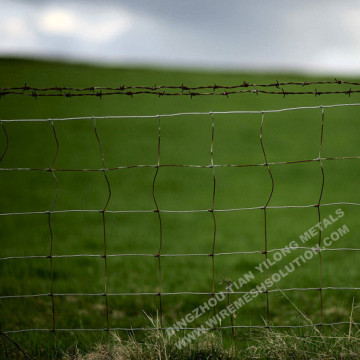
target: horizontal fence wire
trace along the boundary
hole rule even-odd
[[[290,111],[322,109],[344,107],[360,106],[360,103],[345,103],[341,104],[324,105],[312,106],[308,106],[287,108],[266,110],[250,110],[248,111],[244,110],[222,111],[200,112],[184,112],[169,114],[143,115],[122,115],[100,116],[67,117],[62,118],[32,119],[0,119],[0,122],[4,123],[17,122],[50,122],[63,121],[105,119],[135,119],[158,118],[163,118],[185,116],[226,115],[257,114],[278,113]]]
[[[204,328],[204,331],[225,330],[234,328],[237,329],[295,329],[321,327],[329,327],[343,325],[350,325],[359,326],[360,324],[359,322],[342,321],[344,322],[321,323],[298,325],[245,325],[223,326],[219,326],[212,328]],[[59,328],[55,330],[58,332],[96,332],[119,331],[131,332],[136,331],[162,331],[173,330],[173,328],[165,327],[151,328],[141,327],[127,328],[116,327],[112,328],[99,328],[87,329],[81,328],[67,329],[63,329]],[[23,329],[19,330],[3,331],[4,334],[24,333],[29,332],[52,332],[52,329],[38,329]],[[200,328],[192,327],[179,327],[178,330],[183,331],[197,330]]]
[[[203,295],[211,297],[222,294],[250,294],[250,291],[238,291],[232,290],[228,293],[215,291],[216,257],[223,256],[245,254],[263,254],[267,260],[269,253],[288,250],[310,250],[318,253],[320,265],[319,287],[308,287],[258,290],[256,294],[265,294],[267,314],[265,325],[240,325],[235,323],[233,318],[230,326],[218,326],[204,330],[224,329],[301,328],[344,325],[360,325],[353,321],[347,321],[324,323],[321,315],[321,322],[315,324],[293,325],[270,325],[270,316],[269,293],[305,291],[316,291],[320,297],[320,313],[323,314],[323,291],[359,291],[360,287],[323,287],[322,282],[322,261],[321,254],[325,251],[346,252],[350,251],[357,252],[360,248],[326,248],[322,246],[322,235],[320,231],[317,247],[301,246],[269,249],[267,233],[267,214],[270,209],[313,208],[317,210],[316,223],[321,222],[321,211],[322,207],[343,205],[360,206],[355,202],[337,202],[327,203],[321,202],[325,180],[324,172],[322,167],[323,161],[337,160],[339,161],[360,159],[360,156],[336,157],[323,157],[321,153],[326,109],[341,107],[360,106],[359,103],[277,109],[273,110],[253,111],[192,112],[184,113],[130,116],[122,115],[35,119],[1,119],[0,123],[6,139],[6,145],[0,160],[5,158],[8,147],[8,136],[6,130],[6,123],[23,122],[46,122],[50,124],[56,145],[56,151],[49,168],[0,168],[0,172],[13,171],[42,171],[51,173],[56,184],[56,192],[49,209],[41,211],[15,212],[3,212],[0,216],[39,215],[46,215],[48,219],[50,250],[47,255],[7,256],[0,258],[0,262],[17,260],[44,259],[50,262],[51,282],[49,293],[0,295],[0,299],[5,300],[28,298],[52,297],[52,327],[47,329],[41,328],[15,329],[1,329],[1,333],[6,334],[29,332],[52,332],[81,331],[146,331],[172,329],[163,326],[162,296],[187,295]],[[263,142],[262,129],[267,113],[317,109],[321,111],[321,130],[319,156],[313,159],[278,162],[269,162]],[[135,119],[138,118],[158,119],[157,164],[152,164],[121,166],[109,168],[105,166],[105,162],[101,139],[97,131],[96,120],[117,119]],[[210,147],[209,165],[161,164],[161,119],[182,116],[197,116],[199,115],[209,116],[212,128]],[[216,130],[216,116],[228,114],[233,115],[253,114],[261,116],[260,142],[265,162],[256,164],[214,164],[213,147]],[[213,181],[211,193],[212,204],[210,209],[181,210],[177,209],[159,209],[156,197],[156,178],[162,167],[187,167],[211,169]],[[223,167],[250,167],[253,166],[265,166],[272,183],[272,189],[264,206],[227,209],[217,209],[215,193],[216,187],[216,169]],[[106,213],[157,213],[159,228],[159,246],[157,253],[126,253],[112,254],[108,252],[106,234]],[[103,239],[103,254],[53,254],[54,238],[52,228],[53,215],[64,213],[100,213],[102,217]],[[213,222],[212,249],[211,253],[163,253],[162,248],[162,213],[210,213]],[[79,120],[93,120],[95,135],[98,143],[102,167],[94,169],[59,169],[54,167],[59,151],[59,147],[55,124],[59,121],[76,121]],[[316,161],[321,169],[322,183],[318,200],[315,204],[303,205],[285,205],[273,206],[269,205],[276,182],[271,172],[271,166],[296,164]],[[264,249],[251,251],[216,252],[216,214],[222,212],[248,211],[259,210],[264,213]],[[108,188],[108,197],[102,209],[70,209],[54,210],[59,188],[56,172],[62,171],[79,171],[102,172]],[[107,175],[108,171],[131,168],[155,168],[155,173],[153,178],[152,191],[155,208],[146,210],[107,210],[108,205],[111,200],[111,186]],[[54,258],[74,258],[76,257],[103,258],[105,267],[104,292],[98,293],[58,293],[54,290],[52,262]],[[158,291],[150,292],[134,292],[112,293],[107,291],[108,276],[107,259],[113,257],[155,257],[158,262]],[[211,257],[212,261],[211,277],[212,285],[209,291],[198,292],[194,291],[172,292],[162,291],[162,280],[161,257],[188,257],[197,256]],[[101,297],[106,298],[106,328],[81,328],[65,329],[56,327],[56,310],[54,298],[68,296]],[[117,296],[154,296],[159,298],[159,308],[160,326],[156,328],[138,327],[109,327],[109,311],[107,298]],[[66,91],[82,92],[87,91],[106,91],[139,89],[153,92],[160,89],[198,90],[207,89],[233,89],[253,86],[262,87],[278,87],[286,85],[298,85],[304,86],[322,84],[337,84],[360,85],[359,83],[336,80],[332,81],[314,82],[298,82],[259,84],[251,84],[245,83],[229,87],[219,85],[198,87],[179,87],[163,86],[150,88],[137,86],[114,88],[97,87],[80,89],[76,88],[36,88],[26,87],[2,88],[0,92],[11,93],[22,90],[21,94],[34,96],[31,92]],[[178,330],[193,330],[198,329],[193,327],[183,327]],[[67,94],[43,94],[43,96],[55,96]],[[270,274],[268,270],[265,277],[269,280]],[[213,313],[216,315],[216,305]],[[88,94],[77,94],[81,96]]]
[[[45,293],[33,294],[0,296],[0,299],[30,298],[47,297],[52,297],[81,296],[97,297],[120,296],[159,296],[159,292],[133,292],[131,293]],[[265,291],[231,291],[230,294],[256,294],[279,293],[293,291],[311,291],[334,290],[360,290],[360,287],[324,287],[318,288],[311,287],[307,288],[293,288],[273,289],[269,289]],[[186,295],[220,295],[227,294],[224,292],[206,292],[185,291],[181,292],[161,292],[161,296]]]
[[[249,83],[245,81],[241,83],[233,85],[224,85],[217,84],[196,86],[178,85],[154,85],[150,86],[132,85],[121,85],[117,87],[98,86],[82,87],[84,88],[52,86],[54,87],[33,87],[26,84],[23,86],[14,86],[0,88],[0,97],[8,95],[22,95],[34,97],[55,96],[71,97],[86,96],[93,96],[100,97],[110,95],[125,95],[129,96],[140,95],[175,96],[188,96],[192,97],[206,95],[221,95],[226,96],[230,95],[252,93],[257,94],[290,95],[312,95],[316,96],[332,94],[342,94],[350,96],[360,92],[360,89],[353,90],[350,88],[346,90],[341,90],[323,91],[315,89],[308,91],[286,91],[283,87],[290,86],[295,87],[299,86],[304,88],[317,85],[341,85],[360,86],[360,82],[338,80],[338,79],[325,81],[281,82],[277,81],[264,84]],[[262,89],[275,88],[281,91],[267,90]],[[210,92],[204,92],[204,90],[213,90]],[[222,90],[221,92],[215,90]]]

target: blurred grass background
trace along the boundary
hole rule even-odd
[[[305,106],[360,102],[357,95],[297,96],[245,95],[193,97],[119,96],[64,98],[39,98],[7,96],[0,99],[1,119],[66,117],[112,115],[143,115],[198,111],[263,110]],[[310,81],[316,78],[283,74],[227,73],[99,67],[48,62],[2,59],[0,63],[0,87],[29,85],[38,87],[59,86],[181,85],[193,86],[217,84],[230,85],[243,82]],[[318,157],[321,123],[321,109],[265,114],[263,140],[269,162],[310,159]],[[109,119],[97,121],[97,129],[102,143],[106,167],[157,163],[157,118],[151,119]],[[210,165],[211,116],[183,116],[161,119],[161,164]],[[264,162],[259,140],[261,115],[215,115],[214,164],[255,164]],[[210,209],[212,197],[212,169],[180,168],[159,168],[156,184],[156,197],[160,209],[177,210]],[[1,164],[2,168],[27,167],[48,168],[55,156],[56,146],[50,124],[46,123],[5,123],[10,145]],[[262,206],[267,202],[272,183],[264,166],[243,168],[216,168],[216,209]],[[0,213],[48,210],[55,194],[56,186],[51,174],[45,172],[1,171]],[[156,213],[140,214],[106,214],[107,254],[130,253],[156,253],[159,246],[159,225]],[[102,218],[100,213],[66,213],[51,215],[54,238],[53,254],[103,254]],[[163,254],[210,253],[212,248],[213,226],[211,213],[163,213]],[[49,255],[50,237],[46,215],[0,216],[1,256]],[[305,205],[318,203],[322,178],[318,162],[271,166],[276,189],[269,205]],[[54,168],[102,168],[101,158],[91,119],[55,123],[60,149]],[[264,250],[264,218],[261,210],[216,213],[217,229],[215,252]],[[155,168],[135,168],[107,172],[113,193],[107,210],[153,210],[152,185]],[[109,193],[102,173],[76,172],[57,172],[60,190],[54,209],[102,209]],[[104,260],[100,258],[54,258],[54,293],[102,293],[104,289]],[[157,259],[152,257],[110,257],[108,261],[108,293],[159,291]],[[48,259],[0,260],[0,295],[50,293],[50,263]],[[163,292],[201,291],[210,292],[212,284],[212,259],[206,256],[162,258]],[[323,157],[342,156],[359,156],[359,110],[356,106],[325,110]],[[55,298],[56,328],[106,328],[106,310],[104,297],[66,296]],[[21,299],[0,299],[0,320],[3,331],[30,328],[52,328],[51,297]],[[359,160],[324,161],[325,181],[322,203],[346,201],[360,203],[359,178]],[[316,208],[268,210],[268,249],[284,247],[318,221]],[[150,325],[145,315],[156,316],[158,297],[144,296],[109,297],[110,327],[140,327]],[[358,287],[360,252],[324,252],[323,257],[323,286]],[[215,261],[216,291],[225,290],[224,279],[236,280],[266,258],[261,254],[216,256]],[[324,294],[324,322],[348,321],[353,299],[358,300],[358,292],[327,290]],[[174,295],[163,297],[164,325],[168,326],[207,300],[208,296]],[[289,300],[276,293],[270,295],[270,318],[273,325],[296,325],[304,322]],[[278,283],[279,288],[319,287],[319,260],[314,259]],[[33,354],[43,357],[53,355],[54,335],[47,333],[24,333],[11,336]],[[236,314],[236,325],[262,325],[266,314],[266,298],[263,294]],[[315,322],[319,322],[320,300],[318,291],[297,291],[287,293],[288,297]],[[107,336],[102,333],[69,332],[56,334],[58,352],[75,345],[84,348]],[[359,209],[354,206],[342,206],[346,216],[341,221],[351,230],[337,246],[358,248]],[[264,280],[264,274],[257,274],[257,278],[245,287],[249,290]],[[336,206],[321,207],[322,217],[335,213]],[[5,148],[5,135],[0,131],[0,152]],[[275,271],[290,262],[288,257],[270,271]],[[331,90],[331,86],[318,86],[317,90]],[[348,86],[335,85],[336,89],[348,90]],[[360,320],[356,309],[353,318]],[[200,325],[204,317],[193,324]]]

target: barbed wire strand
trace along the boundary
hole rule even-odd
[[[73,87],[56,86],[43,88],[27,86],[26,82],[24,86],[5,87],[0,88],[0,91],[18,90],[27,91],[56,91],[60,92],[65,91],[79,91],[112,90],[117,90],[121,91],[135,89],[155,90],[168,89],[176,89],[184,91],[186,90],[223,89],[231,89],[253,87],[273,87],[280,88],[280,86],[300,86],[304,87],[314,85],[353,85],[355,86],[360,85],[360,82],[346,81],[340,80],[335,78],[334,80],[326,80],[304,81],[300,82],[295,81],[279,82],[278,80],[268,83],[251,83],[244,81],[241,83],[233,85],[221,85],[215,84],[211,85],[191,86],[187,86],[182,83],[181,85],[157,85],[155,84],[151,86],[131,85],[121,85],[117,87],[95,86],[85,87],[81,88]]]
[[[360,90],[352,90],[350,87],[348,90],[328,91],[319,91],[315,89],[312,91],[286,91],[283,89],[280,91],[259,90],[254,88],[255,89],[217,92],[195,92],[191,91],[187,92],[177,92],[155,91],[144,90],[142,91],[112,91],[106,92],[100,91],[96,92],[84,93],[69,92],[65,93],[39,93],[33,90],[32,93],[12,91],[6,91],[0,92],[0,98],[11,95],[26,96],[36,99],[43,97],[62,97],[66,98],[81,97],[97,97],[101,99],[105,96],[115,95],[124,96],[130,96],[131,98],[137,95],[154,95],[158,97],[179,96],[184,96],[192,98],[198,96],[224,96],[229,97],[229,95],[235,95],[252,94],[257,95],[261,94],[270,95],[280,95],[285,98],[286,96],[293,95],[311,95],[317,97],[323,95],[337,95],[342,94],[351,97],[351,94],[356,94],[360,93]]]
[[[136,85],[121,85],[117,87],[99,86],[93,86],[81,88],[73,87],[56,86],[43,88],[29,86],[26,84],[23,86],[13,86],[0,88],[0,98],[9,95],[15,95],[30,96],[36,99],[39,97],[50,96],[60,96],[69,98],[77,96],[97,96],[100,100],[103,96],[112,95],[124,95],[133,97],[135,95],[177,96],[188,96],[192,97],[206,95],[218,95],[227,96],[235,94],[244,94],[248,93],[259,94],[276,94],[284,96],[289,95],[310,95],[319,96],[325,94],[342,94],[350,96],[353,93],[359,93],[360,90],[353,90],[350,88],[347,90],[320,91],[315,88],[310,91],[285,91],[284,87],[289,86],[298,86],[305,87],[319,85],[344,85],[359,86],[360,82],[346,81],[335,79],[334,80],[318,81],[308,81],[296,82],[298,81],[282,82],[277,81],[264,84],[251,83],[244,81],[240,84],[228,85],[218,85],[218,84],[194,86],[178,85],[154,85],[150,86]],[[280,91],[260,90],[256,88],[275,88]],[[204,90],[212,90],[212,92],[204,92]],[[215,90],[224,90],[219,93]]]

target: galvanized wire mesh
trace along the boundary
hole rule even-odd
[[[50,172],[56,185],[55,194],[49,208],[42,211],[16,212],[3,212],[0,216],[34,215],[39,214],[47,217],[49,230],[50,250],[48,255],[9,256],[0,258],[0,261],[25,261],[29,259],[48,259],[50,264],[50,292],[18,295],[0,295],[0,299],[4,299],[50,297],[52,306],[52,328],[40,328],[0,329],[3,334],[8,334],[37,331],[42,332],[90,331],[147,331],[152,329],[145,327],[110,327],[108,297],[135,296],[151,296],[159,298],[158,307],[160,323],[159,329],[167,329],[163,324],[163,316],[162,297],[172,295],[206,295],[213,297],[218,294],[215,290],[216,257],[238,254],[262,254],[267,260],[269,254],[283,249],[268,249],[267,223],[267,209],[306,208],[315,208],[317,212],[317,222],[321,222],[322,217],[321,208],[337,205],[359,206],[360,203],[350,202],[338,202],[326,203],[322,202],[325,180],[323,165],[324,161],[360,159],[360,156],[336,157],[322,157],[324,127],[326,112],[337,107],[359,107],[360,103],[352,104],[339,104],[323,106],[301,107],[275,110],[253,111],[199,112],[138,116],[96,116],[46,119],[5,119],[0,122],[6,141],[5,148],[0,158],[0,162],[6,155],[8,147],[8,137],[6,129],[6,124],[14,122],[47,122],[51,127],[56,148],[54,155],[49,168],[0,168],[0,172],[16,171],[21,172]],[[269,162],[263,140],[263,127],[267,114],[281,112],[306,111],[311,109],[318,110],[321,123],[321,132],[319,136],[319,153],[318,158],[279,162]],[[101,139],[97,130],[97,121],[105,121],[109,119],[135,119],[133,118],[158,119],[157,162],[154,164],[132,165],[108,168],[106,165]],[[209,140],[210,156],[210,163],[205,165],[185,165],[161,163],[161,127],[163,119],[180,116],[190,116],[195,117],[200,115],[209,117],[211,124],[211,136]],[[214,164],[214,139],[216,131],[216,116],[221,115],[232,115],[240,117],[247,114],[257,114],[261,119],[259,138],[264,161],[260,163],[243,165],[233,164]],[[158,174],[163,167],[175,167],[208,168],[212,172],[211,209],[182,210],[176,209],[163,209],[158,206],[156,186]],[[265,167],[271,182],[271,190],[263,206],[238,208],[216,208],[215,196],[216,192],[216,169],[222,167]],[[108,253],[107,247],[106,216],[111,213],[156,213],[158,218],[159,234],[158,252],[154,253],[120,253],[116,254]],[[53,245],[54,239],[52,225],[52,215],[59,213],[76,213],[74,212],[101,213],[103,232],[103,252],[99,254],[75,254],[57,255],[53,253]],[[162,213],[209,213],[212,219],[213,227],[211,253],[189,253],[167,254],[162,251],[163,232]],[[318,201],[314,204],[273,206],[270,205],[276,182],[271,170],[273,166],[305,162],[315,162],[319,164],[321,179]],[[216,252],[216,214],[223,212],[236,212],[238,211],[262,211],[264,222],[264,245],[263,249],[252,251]],[[62,121],[93,121],[94,132],[99,148],[99,156],[102,164],[102,168],[56,168],[55,163],[60,150],[56,128],[56,123]],[[59,190],[59,184],[56,174],[60,172],[80,172],[102,172],[107,185],[108,195],[103,207],[99,209],[73,209],[53,210],[56,203]],[[54,291],[53,258],[74,258],[76,257],[103,258],[105,270],[104,283],[104,291],[100,293],[58,293]],[[114,171],[131,168],[153,168],[152,194],[154,206],[154,210],[107,210],[111,197],[111,184],[107,175],[109,171]],[[157,292],[144,292],[112,293],[108,292],[108,266],[107,259],[112,257],[153,257],[157,259],[159,280]],[[188,257],[197,256],[210,257],[212,262],[212,285],[208,292],[185,291],[181,292],[163,292],[162,287],[162,273],[161,260],[165,257]],[[103,328],[86,328],[64,329],[56,326],[57,313],[54,298],[67,296],[98,297],[105,297],[105,313],[107,326]],[[360,287],[323,287],[322,278],[322,252],[327,251],[360,251],[360,248],[322,248],[322,232],[320,228],[317,249],[320,264],[319,287],[270,289],[261,292],[266,294],[266,322],[265,326],[253,325],[235,325],[232,320],[231,326],[220,326],[216,329],[255,328],[306,328],[314,325],[270,325],[270,315],[269,294],[276,292],[305,291],[318,291],[320,299],[320,307],[321,321],[315,326],[331,326],[351,323],[346,321],[327,323],[323,323],[323,291],[332,290],[360,290]],[[301,246],[291,250],[306,250],[314,248]],[[233,294],[246,294],[248,291],[232,291]],[[194,327],[183,327],[182,330],[192,330]],[[266,278],[269,279],[269,270],[267,269]],[[281,84],[271,84],[276,86]],[[31,88],[25,90],[35,90]]]

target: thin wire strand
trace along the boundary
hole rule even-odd
[[[49,255],[50,267],[50,274],[51,280],[50,289],[52,309],[52,331],[54,335],[54,339],[55,353],[57,350],[56,325],[55,305],[54,292],[54,281],[53,258],[53,249],[54,237],[51,220],[51,213],[56,203],[58,197],[59,191],[59,183],[56,174],[50,169],[50,172],[56,184],[56,192],[49,209],[47,213],[48,217],[48,224],[50,235],[50,251]],[[53,121],[50,121],[51,126],[54,138],[56,145],[56,151],[54,157],[50,166],[52,168],[58,157],[59,151],[59,144],[57,135],[55,127]]]
[[[320,292],[320,287],[309,287],[307,288],[289,288],[269,289],[267,293],[295,292],[298,291],[313,291]],[[131,296],[129,297],[138,296],[151,296],[158,297],[160,293],[156,292],[134,292],[130,293],[107,293],[107,297]],[[198,295],[211,296],[214,294],[211,292],[187,291],[180,291],[176,292],[162,292],[162,296],[186,295],[184,296],[192,295],[196,296]],[[0,298],[4,300],[9,299],[34,298],[45,297],[51,296],[50,293],[41,293],[37,294],[13,295],[1,295]],[[56,297],[78,296],[91,297],[103,297],[105,293],[54,293],[53,296]],[[322,290],[345,291],[360,291],[360,287],[323,287]],[[231,294],[236,295],[245,294],[256,295],[262,294],[266,294],[266,290],[264,291],[257,291],[254,289],[250,291],[236,291],[232,290]],[[214,295],[222,295],[226,294],[226,292],[215,292]]]
[[[265,205],[263,208],[264,216],[264,252],[266,260],[264,261],[268,262],[268,247],[267,224],[267,207],[271,200],[274,190],[274,181],[273,176],[267,161],[267,157],[265,149],[263,142],[263,134],[264,116],[264,112],[261,117],[260,136],[260,143],[264,158],[267,170],[271,180],[271,190]],[[270,319],[269,295],[267,281],[266,284],[266,309],[267,325],[269,325]],[[266,278],[269,282],[269,267],[266,267]]]
[[[3,160],[7,152],[8,148],[9,140],[8,135],[4,124],[0,119],[0,123],[5,137],[5,147],[3,152],[0,157],[0,163]]]
[[[205,213],[209,212],[209,209],[180,210],[179,210],[151,209],[153,210],[107,210],[106,212],[110,214],[128,214],[151,213]],[[51,214],[78,213],[97,213],[102,210],[92,209],[66,209],[62,210],[57,210],[51,211]],[[267,209],[291,209],[312,208],[316,208],[319,204],[310,204],[306,205],[289,205],[267,206]],[[10,216],[33,215],[41,215],[48,214],[48,211],[43,211],[14,212],[6,213],[0,213],[0,216]],[[236,208],[230,209],[214,209],[214,212],[232,212],[254,210],[263,210],[265,206],[257,206],[255,207]],[[319,207],[328,206],[340,206],[338,205],[360,206],[360,203],[344,202],[334,202],[330,203],[323,203],[319,205]]]
[[[156,198],[156,194],[155,190],[156,182],[160,166],[161,134],[161,119],[159,115],[158,120],[158,132],[157,155],[157,164],[153,180],[152,189],[152,194],[155,207],[155,212],[157,213],[159,225],[159,246],[157,254],[154,255],[158,260],[158,273],[159,281],[158,285],[159,289],[158,293],[159,301],[159,315],[160,325],[162,328],[163,321],[162,298],[162,279],[161,260],[161,256],[163,236],[162,218],[161,217],[159,207]]]
[[[350,324],[359,326],[360,322],[341,321],[343,322],[321,323],[312,324],[296,325],[235,325],[234,328],[255,329],[285,329],[308,328],[329,326],[350,325]],[[125,328],[115,327],[110,329],[104,328],[95,328],[91,329],[81,328],[57,329],[57,332],[72,332],[70,331],[79,332],[102,331],[124,331],[128,332],[139,331],[154,331],[163,330],[161,331],[173,330],[173,328],[164,327],[160,328],[141,327],[135,328]],[[27,329],[11,330],[3,331],[4,334],[8,334],[30,332],[48,332],[52,329],[39,328],[37,329]],[[205,331],[232,329],[232,326],[220,326],[216,328],[204,328]],[[197,330],[200,328],[192,327],[179,327],[178,330]]]
[[[318,253],[319,259],[319,263],[320,267],[319,272],[320,277],[319,281],[320,289],[319,293],[320,295],[320,315],[321,323],[323,323],[323,301],[322,282],[323,274],[322,276],[323,271],[322,262],[322,254],[320,250]],[[323,161],[319,160],[322,178],[319,198],[316,209],[317,209],[318,221],[319,225],[321,222],[321,217],[320,204],[322,199],[324,188],[325,180],[325,176],[322,162]],[[321,159],[322,150],[323,144],[324,120],[324,110],[322,107],[321,112],[321,129],[320,136],[319,155],[319,159]],[[319,226],[318,248],[321,249],[322,239],[322,230]]]
[[[212,254],[204,253],[195,253],[163,254],[137,253],[121,253],[119,254],[107,254],[107,257],[124,257],[128,256],[151,257],[180,257],[201,256],[208,257]],[[272,249],[268,249],[268,253],[287,251],[306,250],[310,250],[315,252],[334,251],[360,251],[360,248],[328,248],[308,247],[300,247],[293,247]],[[15,260],[47,259],[48,259],[48,255],[31,255],[29,256],[12,256],[4,257],[0,258],[0,261]],[[263,254],[264,251],[257,250],[255,251],[246,251],[224,252],[214,253],[214,256],[218,256],[259,254]],[[52,255],[52,258],[67,258],[86,257],[103,258],[103,254],[64,254],[62,255]]]
[[[141,164],[135,165],[122,166],[107,168],[94,168],[90,169],[72,168],[51,168],[53,169],[45,168],[27,168],[23,167],[13,168],[0,168],[0,171],[42,171],[46,172],[50,170],[57,172],[76,172],[80,171],[87,172],[98,172],[119,170],[139,168],[154,168],[158,167],[157,164]],[[201,165],[199,164],[195,165],[187,164],[160,164],[159,167],[169,167],[192,168],[204,168],[208,169],[214,167],[214,168],[229,167],[234,167],[238,168],[247,167],[262,167],[267,165],[264,163],[258,163],[256,164],[227,164]],[[313,162],[333,160],[355,160],[360,159],[360,156],[348,156],[346,157],[333,157],[319,158],[300,160],[287,161],[273,162],[268,162],[267,166],[268,165],[288,165],[304,163]]]
[[[62,118],[52,118],[51,121],[71,121],[76,120],[109,119],[138,119],[166,117],[190,116],[215,115],[224,115],[247,114],[262,114],[284,112],[289,111],[323,109],[330,108],[345,107],[360,106],[360,103],[346,103],[342,104],[324,105],[315,106],[299,107],[276,109],[270,110],[248,111],[239,110],[229,111],[196,112],[188,112],[167,114],[147,115],[121,115],[99,116],[72,117]],[[49,121],[49,119],[2,119],[1,122],[45,122]]]
[[[212,264],[212,294],[215,294],[215,259],[214,255],[215,251],[216,235],[217,226],[216,228],[216,220],[214,211],[215,205],[216,183],[215,171],[213,166],[214,162],[214,141],[215,127],[215,123],[214,114],[211,114],[211,140],[210,151],[211,171],[213,183],[212,192],[211,209],[209,210],[211,214],[213,223],[213,229],[212,248],[211,255],[210,253]],[[213,309],[214,316],[216,316],[216,306],[214,306]],[[213,297],[216,295],[212,295]]]
[[[109,322],[109,310],[107,293],[108,281],[108,274],[107,251],[106,225],[105,213],[111,198],[111,188],[109,180],[107,175],[106,170],[103,170],[104,177],[107,185],[108,192],[108,196],[104,206],[102,210],[100,211],[102,215],[103,233],[103,241],[104,251],[103,255],[105,268],[104,269],[104,294],[106,309],[106,319],[107,329],[111,328],[110,327]],[[94,119],[94,130],[96,138],[98,143],[103,169],[105,169],[105,163],[103,149],[101,141],[98,134],[96,123],[96,119]]]

